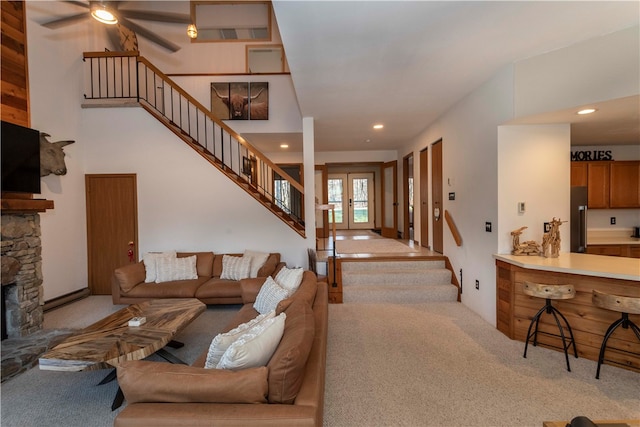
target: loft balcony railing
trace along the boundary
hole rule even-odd
[[[85,99],[91,102],[116,103],[136,102],[153,115],[205,158],[304,237],[304,187],[232,129],[147,60],[136,52],[84,52],[86,89]]]

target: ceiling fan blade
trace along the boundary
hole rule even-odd
[[[125,18],[121,17],[120,19],[120,23],[134,31],[138,35],[143,37],[173,52],[180,50],[179,46],[169,41],[155,33],[144,28],[132,22]]]
[[[65,0],[64,2],[66,3],[75,5],[88,9],[90,8],[90,4],[79,1],[71,0]]]
[[[41,25],[47,28],[54,29],[62,27],[66,25],[69,25],[81,20],[86,19],[90,17],[90,12],[84,12],[84,13],[73,15],[43,23]]]
[[[133,10],[123,10],[118,10],[118,14],[124,18],[171,23],[188,24],[191,22],[190,16],[185,14],[170,13]]]
[[[109,26],[105,26],[108,37],[112,45],[113,49],[117,51],[121,50],[120,47],[120,38],[118,30],[116,26],[114,25],[107,25]]]

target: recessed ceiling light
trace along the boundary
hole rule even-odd
[[[371,139],[367,139],[363,142],[368,143],[372,142],[371,141]]]
[[[280,144],[280,148],[281,148],[285,149],[289,147],[289,145],[284,143],[282,144]]]
[[[582,115],[590,114],[596,112],[597,110],[593,108],[586,108],[588,109],[584,109],[577,112],[577,114]]]
[[[382,124],[376,124],[372,127],[375,129],[381,129],[385,126]]]

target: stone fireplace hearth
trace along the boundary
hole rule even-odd
[[[43,323],[43,307],[44,301],[42,283],[41,241],[40,218],[38,213],[10,214],[3,213],[1,217],[1,281],[6,311],[2,320],[5,325],[8,338],[24,337],[41,330]]]

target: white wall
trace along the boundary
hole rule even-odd
[[[544,222],[550,222],[554,217],[567,222],[570,218],[570,159],[568,155],[570,148],[570,124],[565,124],[551,125],[500,126],[498,130],[498,253],[507,254],[512,251],[512,239],[510,232],[524,226],[529,228],[519,237],[521,242],[534,240],[540,244],[542,240]],[[561,242],[561,252],[570,252],[570,222],[560,226]],[[525,202],[525,213],[518,213],[518,202]]]
[[[414,152],[414,193],[417,198],[420,193],[419,170],[419,151],[429,146],[429,169],[431,170],[431,144],[443,138],[443,188],[444,195],[443,208],[451,214],[462,237],[462,246],[457,246],[446,223],[444,227],[444,252],[449,258],[459,281],[459,269],[463,270],[463,288],[462,301],[489,322],[495,324],[495,263],[492,256],[497,251],[498,195],[498,175],[497,171],[498,147],[498,126],[511,118],[513,111],[512,107],[513,67],[506,67],[478,89],[461,101],[423,132],[406,149],[398,151],[404,156],[409,150]],[[421,213],[420,203],[415,203],[415,236],[421,236],[419,220]],[[485,222],[493,222],[493,232],[485,233]],[[450,202],[447,197],[448,192],[456,192],[456,200]],[[475,290],[475,279],[480,281],[480,290]],[[429,230],[431,246],[434,230]],[[430,222],[432,212],[428,212]]]

